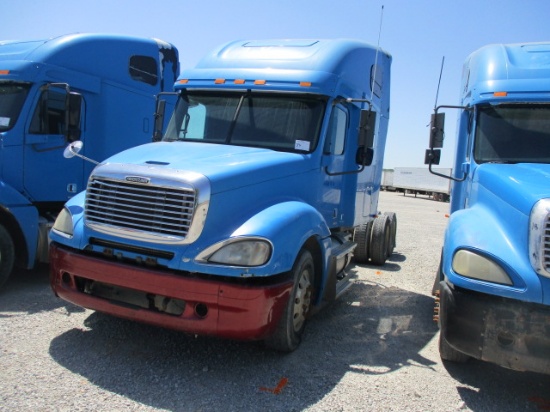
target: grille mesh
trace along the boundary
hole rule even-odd
[[[542,262],[544,269],[548,272],[550,272],[550,215],[547,215],[544,220],[543,245],[542,243],[543,251],[543,262]]]
[[[87,223],[106,225],[164,235],[185,238],[189,230],[194,211],[195,201],[195,194],[193,190],[179,188],[138,184],[113,180],[94,178],[88,185],[86,197],[86,208],[85,215]]]

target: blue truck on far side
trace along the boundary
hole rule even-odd
[[[494,363],[514,370],[550,373],[550,43],[490,44],[472,53],[464,64],[461,87],[461,100],[458,106],[437,106],[431,122],[430,147],[425,154],[430,170],[438,163],[443,142],[444,114],[439,108],[458,109],[457,143],[450,205],[451,213],[444,240],[440,267],[433,289],[437,296],[435,318],[440,324],[439,348],[442,359],[459,363],[474,358]]]
[[[44,40],[0,41],[0,286],[7,280],[14,266],[30,269],[38,262],[47,262],[49,229],[66,201],[82,190],[92,169],[92,165],[79,159],[65,160],[63,153],[68,144],[75,141],[86,142],[85,156],[100,160],[129,147],[151,141],[154,131],[155,94],[171,90],[179,73],[178,51],[172,44],[159,40],[117,35],[84,33],[64,35]]]

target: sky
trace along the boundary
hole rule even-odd
[[[179,51],[181,68],[191,68],[210,50],[229,41],[283,38],[348,38],[357,39],[379,46],[392,55],[390,119],[384,167],[424,167],[424,154],[428,144],[428,124],[435,105],[443,57],[445,59],[436,104],[455,105],[459,103],[459,87],[463,63],[469,54],[487,44],[550,41],[550,0],[246,0],[50,0],[46,1],[24,0],[3,0],[3,20],[0,26],[0,40],[20,40],[43,39],[76,32],[113,33],[162,39],[175,45]],[[446,114],[445,140],[440,167],[453,167],[456,114],[452,110]]]

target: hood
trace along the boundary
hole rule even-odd
[[[527,163],[515,164],[495,164],[487,163],[478,166],[474,180],[474,184],[478,184],[498,198],[528,216],[534,204],[539,200],[543,198],[550,198],[550,164],[531,164]]]
[[[130,164],[147,167],[150,174],[154,174],[154,169],[170,169],[180,171],[191,171],[206,176],[210,181],[212,194],[252,185],[269,180],[275,180],[285,177],[306,172],[311,169],[310,155],[275,151],[268,149],[194,142],[156,142],[135,147],[122,152],[107,159],[103,164]]]

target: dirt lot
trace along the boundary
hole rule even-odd
[[[292,354],[283,355],[267,351],[260,345],[191,336],[113,318],[76,307],[54,297],[48,285],[48,268],[43,266],[34,271],[17,273],[0,292],[0,411],[72,411],[83,410],[106,411],[261,411],[450,411],[461,410],[484,411],[531,411],[550,410],[550,376],[515,372],[477,361],[470,361],[464,365],[442,364],[437,349],[438,330],[432,319],[433,300],[430,295],[447,219],[448,203],[435,202],[427,198],[385,192],[381,194],[380,210],[397,212],[398,224],[397,247],[391,259],[383,267],[354,266],[355,284],[343,298],[311,319],[302,346]]]

